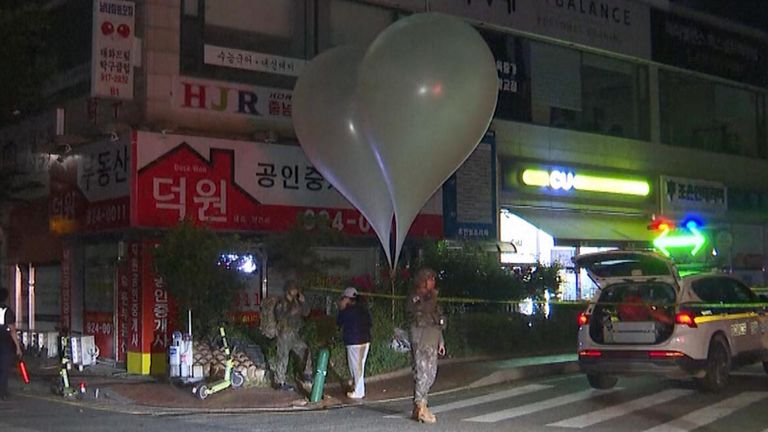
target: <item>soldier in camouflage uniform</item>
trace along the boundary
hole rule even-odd
[[[277,389],[293,391],[293,387],[286,383],[286,374],[291,350],[305,363],[304,376],[304,381],[312,381],[312,361],[307,344],[301,338],[299,333],[304,323],[304,319],[309,313],[309,307],[296,282],[291,280],[286,283],[284,290],[284,296],[280,298],[275,306],[276,336],[277,358],[274,372]]]
[[[435,380],[437,369],[438,356],[444,355],[445,349],[442,332],[445,323],[445,319],[437,301],[438,292],[435,286],[436,273],[431,269],[425,268],[418,271],[414,279],[413,288],[408,296],[406,308],[410,326],[410,335],[414,380],[414,405],[412,418],[420,422],[435,423],[436,419],[427,406],[428,393]]]

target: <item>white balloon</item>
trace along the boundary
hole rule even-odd
[[[317,170],[353,205],[366,217],[381,242],[388,260],[391,264],[390,242],[392,221],[394,212],[389,192],[377,161],[364,135],[360,130],[355,108],[355,85],[359,64],[365,51],[364,47],[342,46],[323,52],[304,67],[294,89],[293,100],[293,119],[295,130],[304,151]]]
[[[476,30],[458,18],[436,13],[425,13],[410,16],[396,22],[383,31],[370,46],[360,65],[357,90],[358,108],[369,141],[382,169],[393,202],[396,224],[396,237],[393,263],[397,261],[403,241],[413,221],[428,199],[471,153],[486,132],[494,112],[498,89],[495,61],[490,49]]]

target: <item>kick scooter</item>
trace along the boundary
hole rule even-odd
[[[241,387],[244,383],[245,379],[243,375],[237,371],[233,371],[234,363],[234,354],[228,343],[224,327],[223,325],[219,327],[219,332],[223,351],[226,357],[224,379],[211,383],[198,385],[192,388],[192,392],[198,396],[201,400],[205,400],[210,395],[226,389],[230,387],[237,388]]]
[[[52,385],[52,389],[53,393],[66,398],[75,398],[78,394],[77,392],[71,385],[68,371],[71,367],[71,361],[68,356],[68,350],[69,338],[66,334],[60,335],[61,355],[61,360],[59,372],[59,377],[55,379]]]

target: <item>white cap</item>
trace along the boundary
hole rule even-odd
[[[358,292],[355,288],[351,287],[347,287],[343,292],[342,297],[352,298],[356,298],[358,296]]]

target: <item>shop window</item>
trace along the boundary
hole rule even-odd
[[[554,246],[554,238],[549,234],[539,229],[524,219],[507,210],[500,211],[500,241],[514,245],[516,253],[501,253],[500,260],[502,264],[512,265],[531,264],[539,263],[550,265],[552,256],[552,249]]]
[[[319,3],[318,42],[319,51],[323,51],[332,47],[353,44],[365,47],[383,30],[396,20],[399,15],[393,10],[348,0],[330,0],[332,1]]]
[[[531,93],[534,123],[601,134],[645,140],[649,139],[648,67],[607,57],[590,54],[567,48],[539,42],[531,42]]]
[[[531,104],[530,41],[523,38],[502,32],[478,27],[479,32],[492,52],[496,65],[499,90],[494,118],[527,122],[531,122]]]
[[[306,0],[260,0],[256,2],[249,0],[185,0],[182,4],[180,69],[183,74],[225,81],[251,83],[269,87],[292,88],[296,78],[295,74],[252,70],[252,65],[256,58],[263,60],[265,56],[277,56],[304,61],[307,55],[306,32]],[[225,66],[219,65],[214,61],[205,59],[206,46],[214,47],[236,50],[246,56],[250,54],[250,62],[246,59],[233,65]]]
[[[661,127],[661,138],[664,143],[676,146],[689,147],[713,152],[754,157],[765,157],[764,135],[765,119],[763,112],[764,96],[753,91],[698,78],[686,74],[661,70],[659,74]]]
[[[85,287],[84,304],[86,311],[107,312],[112,313],[114,309],[114,297],[115,277],[117,258],[117,246],[113,244],[100,244],[96,245],[88,245],[85,249],[85,262],[84,277]]]
[[[50,265],[48,266],[36,266],[35,271],[35,328],[39,331],[55,331],[60,321],[61,307],[61,265]]]

